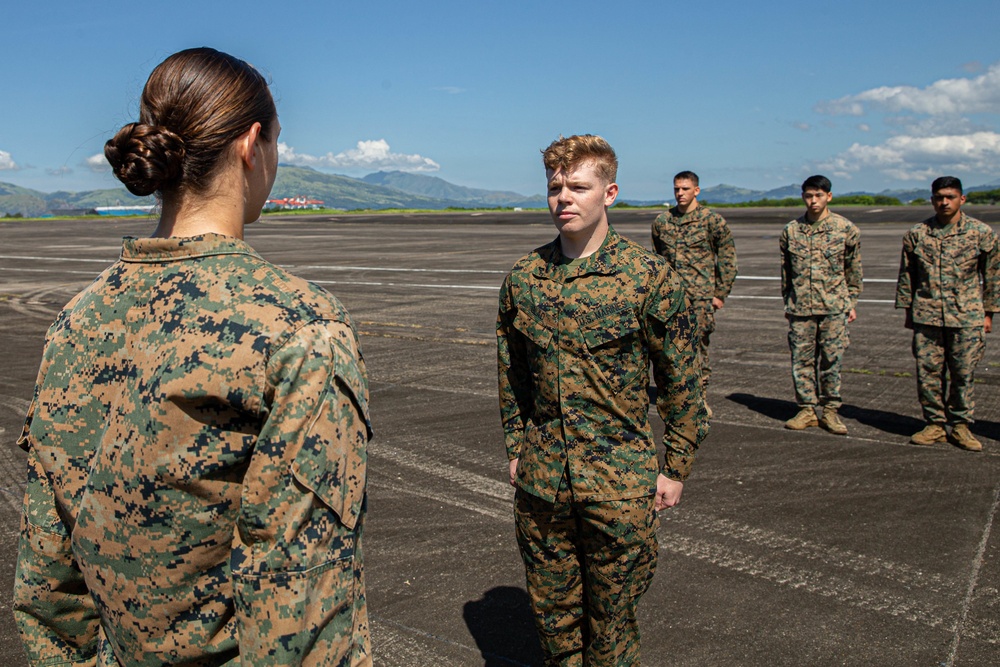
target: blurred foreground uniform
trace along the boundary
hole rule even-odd
[[[703,386],[707,390],[711,375],[709,352],[710,337],[715,328],[713,297],[725,301],[732,289],[737,273],[737,260],[734,240],[724,218],[703,205],[698,205],[694,210],[684,214],[676,206],[657,217],[652,226],[652,239],[655,252],[664,257],[672,268],[679,274],[697,320],[697,340]]]
[[[802,409],[820,405],[835,411],[841,406],[841,369],[842,357],[849,343],[847,321],[849,312],[854,309],[862,289],[862,268],[859,230],[852,222],[830,211],[820,220],[811,223],[804,215],[788,223],[781,233],[779,244],[782,260],[782,295],[790,327],[788,337],[797,405]]]
[[[682,482],[689,474],[696,450],[708,428],[692,340],[692,322],[679,279],[663,260],[611,230],[600,249],[590,256],[576,261],[562,256],[559,238],[517,261],[501,288],[497,329],[500,405],[508,459],[518,459],[516,505],[517,533],[539,630],[549,665],[637,665],[639,644],[634,611],[656,568],[657,548],[654,496],[658,473]],[[648,419],[648,369],[652,360],[657,389],[657,408],[665,424],[666,461],[661,468]]]
[[[15,615],[32,663],[110,665],[371,664],[361,547],[369,428],[365,369],[348,314],[334,297],[264,261],[242,240],[211,234],[194,238],[125,239],[121,258],[64,309],[50,329],[36,389],[19,445],[28,451],[28,476],[14,596]]]
[[[943,227],[934,216],[912,227],[904,237],[895,303],[896,308],[910,309],[914,329],[913,350],[917,368],[918,394],[925,422],[936,425],[972,423],[974,419],[973,372],[985,352],[984,315],[1000,311],[1000,249],[997,236],[990,227],[962,212],[959,220]]]

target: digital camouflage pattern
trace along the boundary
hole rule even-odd
[[[700,204],[693,210],[685,214],[675,207],[657,217],[652,226],[652,239],[654,250],[666,259],[669,265],[678,272],[685,290],[692,302],[697,328],[697,349],[700,362],[703,387],[707,389],[711,378],[711,368],[709,352],[710,338],[715,328],[714,309],[710,300],[717,298],[724,301],[730,293],[738,271],[735,244],[731,233],[723,217]]]
[[[793,382],[797,404],[800,408],[821,405],[836,410],[841,407],[841,372],[843,355],[849,344],[849,336],[846,313],[804,317],[789,315],[788,343],[791,353]]]
[[[536,623],[548,666],[570,667],[639,665],[639,635],[634,611],[654,572],[657,550],[654,496],[658,472],[676,480],[685,480],[708,427],[693,345],[693,321],[679,278],[662,259],[610,230],[599,251],[584,259],[572,260],[562,255],[559,238],[517,262],[501,288],[497,329],[500,405],[508,458],[518,458],[515,510],[518,539]],[[657,408],[665,423],[666,462],[659,466],[649,421],[648,373],[651,359],[657,387]]]
[[[985,350],[985,336],[983,327],[938,327],[915,324],[912,348],[917,367],[918,396],[925,422],[939,425],[965,423],[972,423],[974,419],[974,370],[982,358]]]
[[[590,503],[574,503],[568,486],[562,486],[553,504],[518,489],[515,500],[517,537],[526,568],[526,578],[548,667],[619,667],[640,665],[640,637],[636,614],[639,600],[648,588],[655,572],[658,554],[657,525],[652,496]],[[585,559],[580,558],[580,550],[587,554]]]
[[[657,217],[652,225],[652,241],[655,252],[664,257],[672,268],[679,273],[685,290],[692,301],[716,298],[724,301],[730,295],[738,270],[735,243],[724,218],[707,207],[700,205],[684,215],[676,206]]]
[[[895,303],[896,308],[911,309],[913,322],[930,326],[957,327],[983,326],[984,312],[1000,312],[1000,249],[996,233],[987,225],[963,212],[957,222],[943,228],[934,216],[912,227],[904,236]]]
[[[125,239],[121,258],[69,304],[50,329],[33,400],[19,444],[28,451],[29,465],[14,595],[15,614],[31,663],[125,665],[371,664],[361,545],[366,483],[366,448],[369,435],[367,379],[356,336],[345,310],[334,297],[264,261],[243,241],[217,235],[190,238]]]
[[[841,368],[843,355],[849,345],[847,313],[855,308],[862,289],[862,266],[859,229],[852,223],[838,214],[829,211],[819,220],[811,223],[804,214],[786,225],[779,239],[782,295],[789,322],[788,340],[791,357],[793,383],[799,408],[821,404],[835,410],[841,406]]]
[[[782,260],[782,295],[786,313],[799,316],[808,316],[847,312],[855,308],[862,289],[862,267],[859,230],[853,223],[838,214],[829,211],[820,221],[810,222],[805,215],[788,223],[780,235],[779,244]]]
[[[974,369],[985,353],[984,314],[1000,312],[1000,243],[995,232],[987,225],[963,213],[956,222],[943,227],[933,216],[914,226],[904,235],[895,303],[897,308],[909,309],[914,327],[913,352],[916,362],[918,393],[925,421],[936,424],[972,423],[974,416]]]
[[[574,501],[616,500],[654,494],[658,472],[682,482],[689,474],[697,448],[708,428],[692,340],[692,318],[678,277],[663,260],[611,230],[599,251],[575,265],[562,255],[558,238],[517,261],[501,288],[497,330],[500,410],[508,459],[519,458],[517,484],[523,490],[553,503],[567,469]],[[661,471],[648,419],[648,384],[651,359],[657,387],[657,409],[665,424],[666,459]]]

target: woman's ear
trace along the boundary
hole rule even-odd
[[[236,149],[241,160],[249,170],[255,170],[258,157],[257,140],[260,134],[262,128],[260,122],[254,122],[250,128],[237,139],[237,144]]]

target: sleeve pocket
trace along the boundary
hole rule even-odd
[[[309,489],[336,514],[347,528],[354,529],[361,515],[366,485],[367,442],[370,433],[363,377],[354,364],[341,362],[341,354],[335,362],[335,375],[330,378],[323,407],[311,425],[303,445],[291,464],[291,472],[300,483]]]

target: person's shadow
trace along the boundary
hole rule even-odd
[[[838,413],[844,417],[893,435],[908,437],[922,429],[926,424],[922,419],[893,412],[855,406],[844,403]],[[795,415],[798,410],[797,404],[791,401],[757,396],[744,393],[734,393],[727,395],[727,399],[774,420],[783,421]],[[1000,438],[1000,425],[996,422],[976,420],[970,429],[974,434],[995,440]]]
[[[543,657],[534,622],[528,594],[521,588],[502,586],[487,591],[480,599],[467,602],[463,608],[463,618],[481,653],[485,667],[533,667],[542,665]]]

